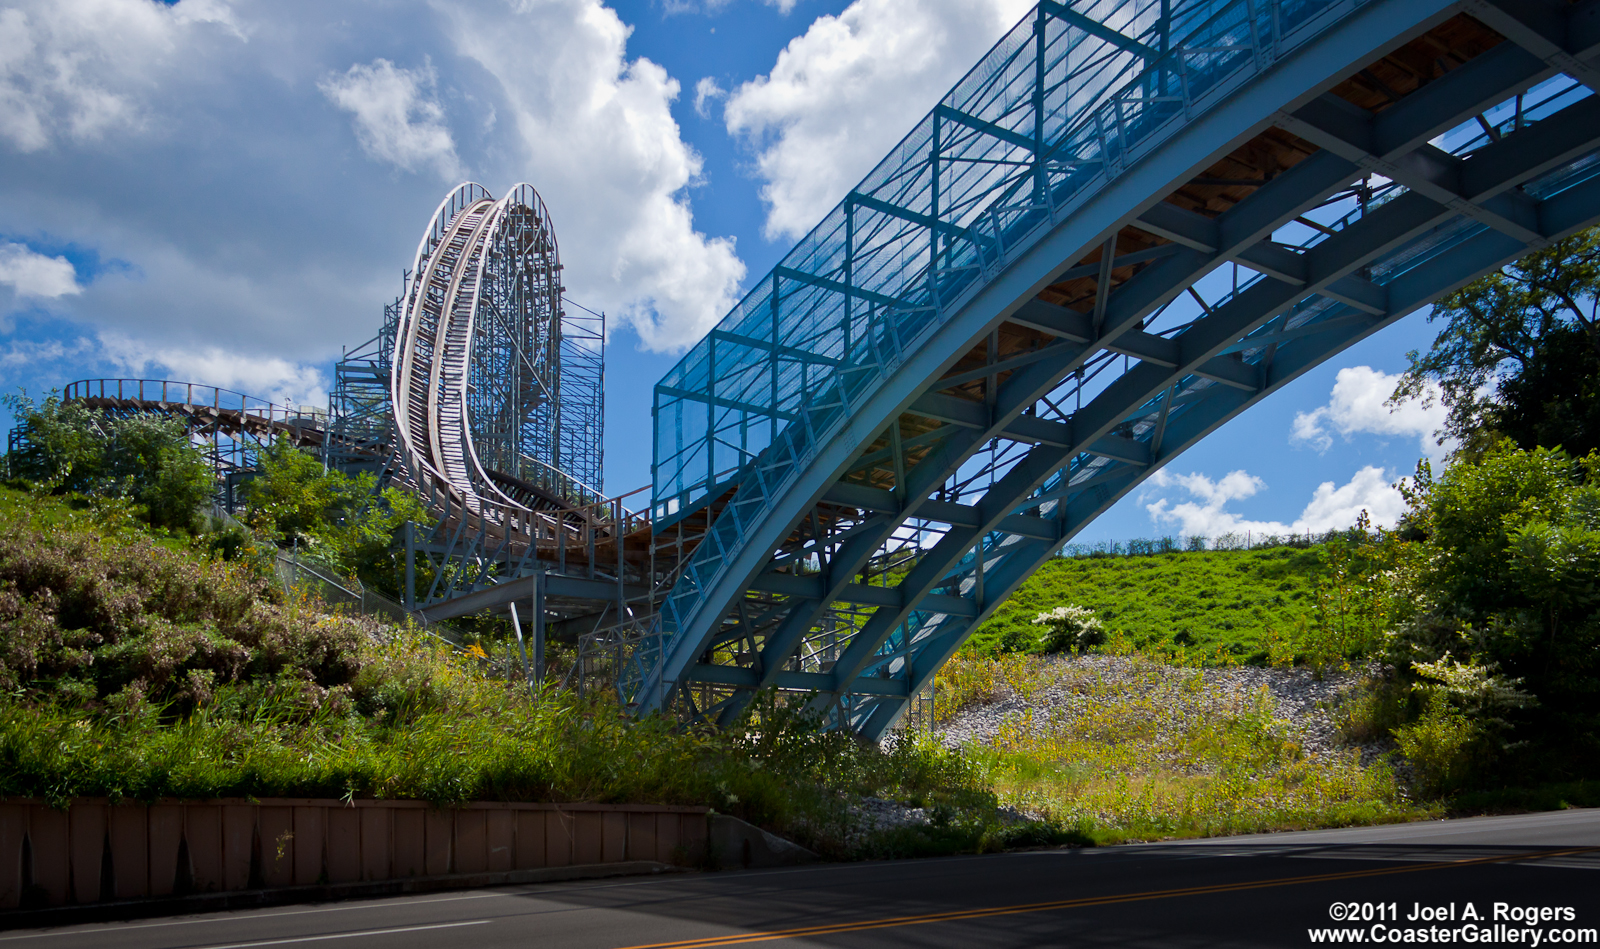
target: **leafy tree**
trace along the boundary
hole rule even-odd
[[[126,497],[139,505],[146,520],[155,526],[194,532],[199,528],[199,512],[213,491],[212,469],[202,453],[192,445],[181,422],[152,414],[112,415],[51,395],[39,404],[24,395],[7,396],[5,402],[27,432],[27,447],[10,460],[11,473],[39,484],[55,494],[77,493],[105,497]]]
[[[1482,740],[1469,753],[1486,761],[1485,741],[1504,749],[1510,727],[1544,755],[1540,762],[1559,775],[1594,770],[1600,740],[1600,550],[1600,452],[1576,460],[1560,449],[1523,450],[1505,439],[1486,450],[1480,460],[1455,463],[1435,480],[1425,462],[1407,491],[1410,508],[1406,530],[1423,539],[1392,573],[1394,616],[1386,652],[1396,667],[1408,673],[1431,702],[1429,714],[1442,735],[1444,724],[1462,716],[1475,722]]]
[[[199,511],[214,492],[214,476],[211,464],[190,442],[182,424],[176,420],[142,414],[109,420],[110,438],[106,448],[106,474],[117,483],[113,492],[131,498],[144,509],[145,519],[155,526],[195,532],[198,528]]]
[[[105,414],[76,402],[65,402],[53,393],[39,404],[25,394],[6,395],[2,400],[27,435],[25,445],[9,458],[10,475],[34,482],[58,493],[91,492],[105,476],[106,448]]]
[[[1315,606],[1312,622],[1303,624],[1298,640],[1303,655],[1319,676],[1334,668],[1348,669],[1351,658],[1371,656],[1381,638],[1388,616],[1389,599],[1384,579],[1404,548],[1396,533],[1379,531],[1374,534],[1368,512],[1362,510],[1353,529],[1347,532],[1329,532],[1316,552],[1319,568],[1314,592]]]
[[[1589,334],[1574,327],[1557,327],[1547,334],[1520,372],[1500,380],[1498,403],[1490,408],[1487,425],[1525,448],[1561,446],[1578,456],[1600,448],[1600,360]]]
[[[282,547],[296,546],[320,536],[323,523],[361,505],[372,492],[372,485],[326,469],[320,461],[280,440],[268,447],[259,457],[259,474],[242,486],[241,493],[246,506],[246,521],[255,529],[270,536]]]
[[[267,448],[260,457],[260,473],[242,487],[246,509],[245,520],[256,530],[273,538],[281,546],[295,548],[343,576],[356,576],[391,592],[399,590],[391,544],[395,533],[407,521],[427,522],[427,508],[411,493],[394,487],[379,491],[374,474],[352,476],[325,467],[312,456],[280,441]]]
[[[1423,396],[1427,383],[1438,383],[1449,414],[1443,434],[1458,439],[1467,455],[1479,455],[1507,436],[1524,449],[1561,446],[1576,457],[1600,448],[1600,321],[1597,317],[1597,297],[1600,293],[1600,228],[1571,237],[1529,255],[1437,301],[1429,319],[1446,321],[1428,353],[1410,352],[1410,365],[1391,402]]]

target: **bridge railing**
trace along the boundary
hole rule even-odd
[[[1016,27],[711,333],[681,359],[656,388],[655,503],[657,517],[677,518],[726,488],[795,418],[804,396],[843,374],[882,374],[902,348],[1029,247],[1052,225],[1190,118],[1354,3],[1305,0],[1182,4],[1163,19],[1155,2],[1045,4]],[[891,353],[871,341],[885,336]]]
[[[731,498],[695,551],[661,612],[661,649],[643,649],[624,689],[643,687],[657,656],[671,655],[683,630],[748,536],[818,450],[930,333],[1065,218],[1185,125],[1285,54],[1363,5],[1363,0],[1225,0],[1167,4],[1134,0],[1057,3],[1045,0],[1017,25],[815,229],[658,383],[655,392],[654,516],[667,525],[731,491]]]

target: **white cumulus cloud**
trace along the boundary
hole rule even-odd
[[[627,59],[625,46],[629,29],[612,10],[595,0],[463,4],[442,8],[456,52],[471,59],[493,77],[514,119],[529,180],[546,196],[561,246],[569,290],[581,283],[585,304],[607,306],[635,329],[648,349],[674,350],[695,342],[731,307],[746,269],[729,238],[709,237],[695,229],[686,189],[701,176],[702,158],[683,139],[669,108],[681,89],[662,67],[646,58]]]
[[[719,99],[725,98],[727,94],[712,76],[701,77],[696,84],[694,106],[696,113],[703,118],[709,117],[711,103]]]
[[[127,375],[147,378],[158,377],[179,381],[194,381],[233,390],[284,405],[326,406],[328,402],[328,381],[317,368],[281,358],[242,353],[215,346],[152,346],[116,333],[107,333],[101,339],[103,357]]]
[[[1407,505],[1382,468],[1366,465],[1342,486],[1331,481],[1320,483],[1298,518],[1290,523],[1247,519],[1226,508],[1230,502],[1248,499],[1266,488],[1265,481],[1240,469],[1215,480],[1199,473],[1177,474],[1159,471],[1148,480],[1146,494],[1172,495],[1174,489],[1181,489],[1190,499],[1177,501],[1166,495],[1144,506],[1158,527],[1175,526],[1182,534],[1215,537],[1225,534],[1281,535],[1325,532],[1352,527],[1364,509],[1376,526],[1393,526],[1404,513]]]
[[[310,401],[327,388],[327,362],[375,334],[432,211],[465,167],[497,196],[519,180],[533,183],[550,207],[565,266],[562,281],[571,299],[609,314],[613,329],[632,325],[649,348],[669,351],[693,342],[731,306],[746,272],[731,239],[697,231],[689,194],[702,178],[702,163],[671,116],[681,86],[656,63],[628,54],[629,27],[600,0],[401,0],[385,4],[316,0],[0,0],[0,234],[47,234],[51,243],[80,245],[117,265],[88,277],[8,251],[1,305],[27,291],[63,323],[28,332],[95,339],[94,367],[15,364],[14,381],[41,389],[87,372],[138,372],[237,388],[256,396]],[[12,329],[0,322],[1,348]]]
[[[1356,366],[1339,370],[1328,403],[1309,412],[1297,413],[1291,428],[1291,442],[1308,444],[1320,451],[1327,451],[1333,444],[1332,433],[1336,432],[1346,440],[1359,433],[1387,436],[1416,437],[1422,453],[1438,462],[1453,445],[1438,445],[1434,435],[1444,427],[1447,411],[1438,398],[1438,387],[1430,384],[1424,397],[1407,401],[1393,408],[1385,404],[1402,378],[1365,366]]]
[[[938,100],[1032,5],[1028,0],[857,0],[837,16],[822,16],[782,51],[770,72],[732,90],[724,114],[729,133],[746,139],[757,151],[756,171],[765,182],[761,193],[769,209],[764,229],[769,237],[804,236]]]
[[[80,142],[95,140],[112,128],[142,125],[147,117],[146,97],[187,31],[206,23],[238,38],[244,37],[228,6],[219,0],[187,0],[169,5],[138,0],[10,0],[0,14],[0,136],[22,152],[38,151],[59,139]]]
[[[77,283],[75,267],[63,256],[49,257],[19,243],[0,243],[0,285],[9,285],[18,296],[49,299],[81,293],[82,289]]]
[[[398,68],[387,59],[378,58],[369,65],[353,64],[344,74],[326,77],[318,86],[325,96],[338,107],[352,114],[358,142],[370,157],[414,172],[420,166],[432,166],[445,181],[454,182],[463,172],[444,113],[435,93],[437,78],[430,64],[416,70]]]

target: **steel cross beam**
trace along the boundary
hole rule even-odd
[[[1058,424],[1021,415],[1101,348],[1109,348],[1126,336],[1128,352],[1156,349],[1175,366],[1182,355],[1169,341],[1136,331],[1143,317],[1234,253],[1249,253],[1278,228],[1358,173],[1354,165],[1336,158],[1319,161],[1314,158],[1294,167],[1216,221],[1207,220],[1210,255],[1189,248],[1163,257],[1132,284],[1108,296],[1098,334],[1081,315],[1035,301],[1027,306],[1034,320],[1051,326],[1062,339],[1046,350],[1051,358],[1041,357],[1018,369],[1002,388],[997,403],[991,407],[936,394],[925,394],[910,406],[911,412],[965,426],[908,475],[907,502],[875,533],[855,536],[829,560],[827,574],[834,582],[814,599],[798,601],[778,633],[768,638],[759,666],[766,671],[751,684],[757,688],[775,685],[783,665],[830,602],[843,598],[844,585],[907,519],[918,515],[931,493],[991,438],[1044,442],[1066,461],[1076,440]],[[882,610],[854,637],[835,667],[836,682],[851,683],[892,629],[908,616],[914,601],[897,610]],[[1139,463],[1142,449],[1116,442],[1108,426],[1090,440],[1103,455]],[[1010,512],[990,513],[971,526],[957,525],[955,532],[967,545],[993,526],[985,523]],[[1203,367],[1231,382],[1247,383],[1234,368],[1207,357]],[[722,709],[724,723],[737,716],[748,697],[738,697]],[[1166,294],[1144,292],[1155,274],[1165,275]],[[931,582],[916,571],[931,575],[933,567],[919,564],[912,574],[918,581]]]
[[[1080,528],[1190,445],[1322,361],[1424,304],[1538,246],[1495,231],[1481,231],[1455,248],[1385,286],[1392,311],[1380,317],[1343,321],[1339,312],[1292,341],[1280,344],[1270,366],[1261,366],[1261,385],[1251,393],[1213,385],[1211,397],[1189,405],[1165,429],[1165,442],[1146,467],[1126,469],[1117,485],[1073,492],[1042,505],[1055,507],[1058,540],[1047,541],[994,525],[995,548],[1006,548],[986,565],[983,587],[1005,597]],[[1308,251],[1308,272],[1339,273],[1374,262],[1410,237],[1456,216],[1456,211],[1412,191]],[[1500,180],[1483,183],[1491,191],[1525,181],[1551,164],[1549,148],[1582,127],[1590,152],[1600,143],[1594,99],[1569,108],[1571,113],[1507,138],[1478,153],[1500,168]],[[959,645],[967,630],[987,617],[999,600],[974,604],[975,610],[942,613],[936,605],[919,609],[916,590],[902,594],[906,607],[889,621],[898,624],[918,613],[934,617],[917,635],[921,645],[904,662],[907,695],[915,694]],[[1133,415],[1143,416],[1151,401],[1184,382],[1186,366],[1167,372],[1148,362],[1129,371],[1081,410],[1089,436]],[[1281,281],[1263,280],[1198,323],[1189,331],[1219,348],[1283,313],[1303,296]],[[1600,183],[1590,182],[1545,200],[1530,200],[1538,244],[1565,237],[1600,217]],[[931,569],[908,576],[903,586],[918,582],[926,591],[949,585],[971,535],[947,535],[924,560]],[[1050,474],[1024,489],[1000,481],[984,498],[981,508],[1014,510],[1042,504],[1037,491]],[[853,723],[864,736],[875,737],[900,713],[897,704],[879,699],[866,716]],[[839,673],[861,676],[869,663],[858,662]],[[1056,449],[1035,449],[1029,454],[1054,459]],[[861,638],[861,653],[882,644]],[[1051,475],[1069,475],[1064,467]]]
[[[976,625],[988,618],[995,606],[1056,553],[1060,545],[1001,530],[995,557],[985,564],[983,587],[999,595],[983,604],[975,617],[971,610],[943,613],[933,604],[920,612],[931,619],[911,637],[910,647],[877,659],[902,662],[904,674],[873,677],[864,670],[855,683],[905,680],[904,689],[855,692],[874,698],[856,709],[849,725],[864,737],[877,738],[900,716],[907,698],[921,690]],[[1253,395],[1221,390],[1166,431],[1170,447],[1149,470],[1155,469],[1217,428],[1327,358],[1393,322],[1398,316],[1362,320],[1357,324],[1332,322],[1325,336],[1302,338],[1297,346],[1280,350],[1266,385]],[[1527,252],[1528,246],[1493,232],[1480,232],[1455,250],[1452,257],[1417,273],[1406,287],[1405,313]],[[1067,539],[1139,485],[1149,472],[1123,469],[1113,479],[1080,485],[1047,500],[1056,507],[1060,536]],[[1543,219],[1584,222],[1555,232],[1552,237],[1565,236],[1600,219],[1600,188],[1586,186],[1551,202],[1539,202]],[[1015,498],[1020,506],[1040,502],[1044,494]],[[1462,276],[1464,267],[1482,264],[1475,272]]]
[[[714,597],[674,632],[672,650],[652,672],[659,687],[634,694],[643,709],[657,707],[674,684],[700,681],[740,689],[713,711],[730,720],[756,688],[806,689],[862,735],[880,735],[974,625],[1066,539],[1176,454],[1305,370],[1454,286],[1600,217],[1590,184],[1552,192],[1549,177],[1600,146],[1595,100],[1583,100],[1458,158],[1428,141],[1555,74],[1555,54],[1523,35],[1472,58],[1375,115],[1319,92],[1372,57],[1464,8],[1393,4],[1418,23],[1388,45],[1373,35],[1344,41],[1374,45],[1326,55],[1309,45],[1299,54],[1327,69],[1305,95],[1261,109],[1243,136],[1274,123],[1321,149],[1268,180],[1214,219],[1160,199],[1242,140],[1234,136],[1179,176],[1152,180],[1096,233],[1056,213],[1052,189],[1040,188],[1016,214],[1037,216],[1048,203],[1052,233],[1074,234],[1071,244],[1046,238],[1054,262],[1003,292],[1008,272],[991,270],[984,255],[1007,246],[998,218],[943,218],[938,187],[940,121],[1032,155],[1055,173],[1096,165],[1107,178],[1180,163],[1176,157],[1111,155],[1088,161],[1046,149],[1037,75],[1033,129],[1005,130],[993,112],[941,105],[933,114],[933,201],[918,203],[907,177],[890,194],[864,183],[844,202],[844,262],[830,276],[784,277],[847,300],[870,300],[854,283],[862,210],[901,222],[891,242],[922,228],[933,245],[970,240],[985,271],[976,295],[1013,293],[980,321],[938,312],[938,319],[967,330],[939,343],[942,363],[905,355],[889,390],[899,397],[848,429],[853,458],[824,445],[832,482],[803,489],[805,501],[768,525],[747,522],[737,496],[721,516],[781,541],[742,582],[773,601],[751,627]],[[1277,242],[1278,231],[1372,171],[1408,187],[1398,197],[1293,249]],[[1209,273],[1230,261],[1260,275],[1175,335],[1148,331],[1147,322]],[[836,602],[876,608],[861,628],[843,635],[843,654],[822,672],[793,668],[808,636]],[[857,575],[900,534],[942,523],[943,533],[894,588],[858,584]],[[952,503],[934,495],[969,472],[984,448],[1002,442],[1027,448],[1000,467],[978,503]],[[992,342],[982,366],[953,371],[954,363],[1005,322],[1047,335],[1049,343],[998,358]],[[897,289],[884,284],[872,304],[929,312],[939,306],[938,250],[925,273]],[[1105,370],[1112,353],[1131,365],[1072,413],[1060,409],[1048,396],[1074,375]],[[1081,313],[1033,297],[1045,283],[1094,277],[1094,310]],[[1568,51],[1586,51],[1580,5],[1534,25]],[[710,648],[744,640],[757,650],[749,666],[715,665]],[[847,473],[893,463],[892,489],[841,481]],[[1117,236],[1127,229],[1167,242],[1146,250],[1117,253]],[[836,533],[816,525],[843,508],[862,512]],[[900,427],[907,415],[932,421],[933,429],[907,438]],[[1243,85],[1232,92],[1234,103],[1261,98]],[[982,383],[981,402],[953,390]],[[1135,275],[1115,283],[1112,272],[1138,265]],[[1097,263],[1078,263],[1096,247],[1104,249]],[[803,406],[790,425],[810,424]],[[925,285],[935,305],[914,298]],[[843,393],[847,413],[863,410]]]

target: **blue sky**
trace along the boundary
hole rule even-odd
[[[674,361],[840,197],[1028,7],[1017,0],[446,0],[360,4],[343,0],[0,0],[0,373],[0,386],[39,393],[85,376],[138,376],[210,383],[277,400],[323,403],[338,354],[372,335],[437,201],[460,179],[478,180],[496,194],[524,179],[539,189],[553,213],[571,299],[610,315],[606,489],[617,494],[649,481],[649,389]],[[1392,414],[1381,404],[1410,349],[1427,347],[1432,330],[1415,314],[1305,377],[1206,440],[1078,539],[1340,527],[1364,506],[1386,521],[1400,511],[1389,482],[1411,471],[1440,415],[1417,405]]]

